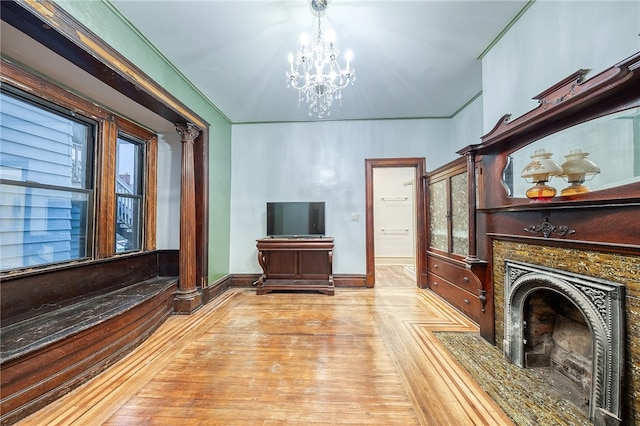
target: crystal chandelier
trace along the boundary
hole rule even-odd
[[[287,87],[292,87],[298,90],[298,106],[304,100],[309,106],[309,117],[317,113],[318,119],[330,114],[330,109],[335,99],[342,102],[342,91],[349,83],[353,84],[355,80],[355,71],[350,62],[352,56],[350,51],[346,52],[346,66],[343,70],[337,62],[339,51],[335,47],[332,40],[326,38],[321,29],[320,15],[326,8],[328,0],[311,0],[311,7],[317,13],[318,25],[316,37],[312,43],[303,42],[297,53],[294,64],[293,54],[289,54],[290,69],[286,72],[287,82]]]

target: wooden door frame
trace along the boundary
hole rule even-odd
[[[426,280],[426,252],[425,191],[423,178],[426,162],[425,158],[397,158],[365,159],[365,174],[366,210],[365,214],[366,256],[366,286],[372,288],[375,283],[375,262],[374,229],[373,168],[390,168],[409,167],[414,168],[415,206],[416,230],[415,241],[416,271],[417,285],[422,288]]]

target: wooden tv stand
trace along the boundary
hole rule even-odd
[[[308,238],[302,237],[293,237],[289,238],[266,238],[257,240],[258,260],[264,274],[254,283],[257,287],[257,294],[261,295],[276,290],[288,290],[295,291],[299,290],[316,291],[329,295],[334,295],[334,285],[332,269],[332,262],[334,239],[329,237]]]

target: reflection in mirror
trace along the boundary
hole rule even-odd
[[[635,108],[602,117],[571,127],[538,140],[514,152],[509,156],[507,165],[503,173],[503,180],[509,196],[523,198],[531,185],[520,175],[526,167],[530,167],[536,151],[543,150],[552,154],[551,158],[564,167],[563,175],[550,178],[548,185],[556,188],[559,195],[573,195],[588,191],[596,191],[640,181],[640,108]],[[580,163],[580,167],[585,168],[583,178],[581,173],[576,177],[575,160],[587,160]]]

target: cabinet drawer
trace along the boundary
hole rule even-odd
[[[437,257],[428,255],[427,259],[428,259],[427,267],[429,272],[439,276],[456,285],[474,294],[478,294],[481,285],[477,277],[471,271],[467,269],[465,264],[461,263],[460,264],[438,258]]]
[[[463,289],[455,285],[443,278],[430,272],[428,274],[428,287],[447,301],[464,314],[474,321],[478,323],[482,308],[478,296]]]

